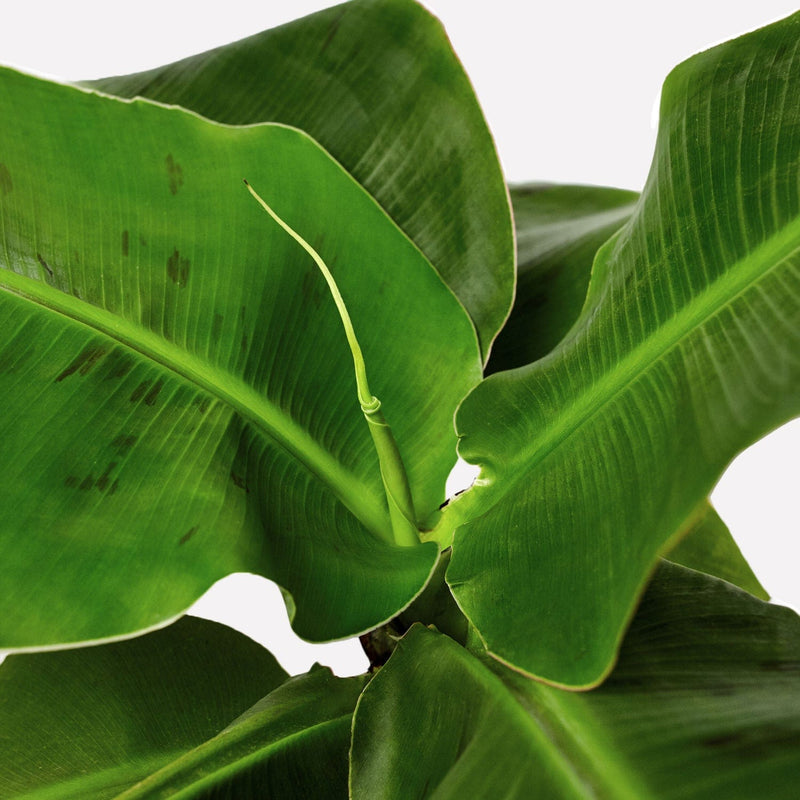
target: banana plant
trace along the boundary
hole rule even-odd
[[[0,667],[0,796],[11,798],[545,798],[794,798],[800,763],[800,618],[771,603],[707,496],[734,455],[800,410],[800,13],[692,57],[665,79],[654,162],[642,193],[590,186],[506,185],[487,124],[441,24],[413,0],[354,0],[251,38],[140,74],[67,85],[0,69],[0,466],[0,648],[11,652]],[[312,642],[359,636],[372,664],[366,675],[339,679],[322,667],[290,678],[266,650],[232,629],[186,615],[186,609],[218,579],[235,572],[258,573],[280,584],[295,632]],[[446,499],[444,484],[457,455],[481,469],[470,489]]]

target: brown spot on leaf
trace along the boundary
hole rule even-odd
[[[169,183],[170,192],[175,196],[183,183],[183,174],[181,165],[175,161],[171,153],[166,156],[166,165]]]
[[[144,396],[148,389],[150,385],[150,381],[143,381],[135,388],[130,397],[130,402],[137,402]]]
[[[199,526],[193,526],[181,537],[179,541],[179,545],[183,545],[189,541],[199,529]]]
[[[136,442],[138,437],[135,435],[130,435],[120,434],[112,441],[111,445],[116,451],[121,452],[129,450]]]
[[[328,35],[326,37],[320,50],[320,55],[324,53],[329,46],[336,34],[347,9],[342,9],[336,18],[332,22],[329,27]]]
[[[123,377],[128,374],[134,365],[134,360],[122,352],[117,352],[106,377],[108,379],[117,379]]]
[[[230,475],[231,479],[235,486],[243,490],[247,493],[250,493],[250,490],[244,478],[240,475],[232,471],[231,471]]]
[[[82,491],[88,491],[94,487],[95,481],[93,475],[89,474],[83,480],[80,484],[78,488]]]
[[[50,277],[54,277],[54,273],[51,267],[47,263],[41,254],[37,252],[37,258],[41,266],[46,270]]]
[[[211,332],[211,337],[212,341],[216,342],[218,340],[221,333],[224,320],[224,316],[216,312],[215,312],[213,316]]]
[[[121,247],[122,255],[126,257],[129,255],[130,236],[128,230],[123,230],[121,236]]]
[[[193,401],[197,408],[201,414],[205,414],[209,407],[211,402],[209,398],[205,396],[197,397]]]
[[[164,383],[163,379],[159,379],[145,396],[144,401],[148,406],[154,406],[156,402],[158,395],[163,387]]]
[[[101,345],[93,345],[87,347],[56,377],[55,382],[59,382],[78,371],[81,376],[88,374],[100,358],[106,354],[107,348]]]
[[[0,192],[4,196],[9,194],[13,189],[13,180],[10,171],[6,165],[0,162]]]
[[[100,492],[104,492],[109,485],[111,472],[116,468],[118,462],[109,463],[104,472],[96,482],[96,486]]]
[[[171,281],[182,288],[187,286],[190,267],[190,263],[188,259],[181,257],[179,252],[176,248],[173,253],[167,260],[167,274]]]

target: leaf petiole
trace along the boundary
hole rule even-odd
[[[419,544],[419,537],[413,501],[407,476],[400,452],[390,427],[381,410],[381,401],[370,392],[363,354],[355,334],[350,316],[332,273],[316,250],[282,219],[261,197],[245,179],[245,185],[251,194],[274,221],[302,247],[312,258],[324,277],[338,309],[353,358],[359,404],[366,420],[378,455],[382,479],[390,514],[393,543],[405,546]]]

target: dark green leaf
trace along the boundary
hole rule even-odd
[[[591,686],[607,675],[626,625],[659,555],[709,492],[730,460],[751,442],[800,411],[800,206],[797,177],[800,146],[800,106],[791,100],[800,85],[800,61],[796,53],[800,16],[795,16],[690,59],[671,74],[664,87],[656,157],[647,184],[631,220],[597,254],[586,305],[576,326],[552,353],[529,367],[490,376],[463,402],[457,417],[461,456],[483,468],[475,488],[449,505],[436,538],[445,543],[458,522],[469,521],[456,533],[448,579],[458,601],[494,655],[558,685]]]
[[[591,186],[532,184],[510,187],[516,235],[518,270],[517,290],[512,313],[493,346],[487,372],[496,372],[526,365],[544,356],[558,344],[578,317],[586,296],[594,256],[600,246],[627,221],[633,210],[638,194],[628,190]]]
[[[581,694],[552,688],[500,666],[492,659],[482,662],[447,638],[416,625],[363,693],[355,715],[351,779],[354,800],[487,797],[511,800],[582,798],[747,799],[758,797],[791,800],[796,796],[800,754],[800,619],[790,610],[763,603],[722,581],[667,563],[660,568],[625,639],[615,671],[601,688]]]
[[[0,796],[7,798],[26,797],[64,800],[112,797],[179,756],[205,742],[286,679],[286,674],[267,651],[240,633],[215,623],[186,616],[167,628],[130,640],[82,649],[8,656],[0,668]]]
[[[209,118],[235,125],[269,121],[293,125],[314,137],[355,177],[427,256],[467,309],[478,331],[484,356],[509,311],[514,291],[514,261],[508,200],[494,145],[470,85],[440,23],[418,4],[405,0],[356,0],[218,49],[149,72],[88,82],[92,86],[123,97],[141,96],[189,108]]]
[[[0,614],[0,645],[13,648],[121,635],[160,623],[180,613],[219,578],[236,571],[258,572],[292,592],[296,606],[295,629],[307,639],[327,639],[360,633],[392,617],[420,591],[435,563],[436,546],[395,547],[391,535],[377,455],[357,400],[351,355],[329,289],[306,253],[263,213],[240,182],[245,175],[326,259],[341,288],[364,352],[372,386],[395,433],[420,516],[437,507],[454,456],[453,409],[481,374],[477,342],[465,311],[420,253],[357,184],[305,134],[278,124],[233,128],[145,101],[122,101],[4,71],[0,75],[0,160],[8,178],[0,200],[0,391],[5,406],[0,424],[0,543],[4,556]]]
[[[149,775],[120,796],[120,800],[185,797],[219,800],[260,800],[265,797],[286,800],[346,799],[348,795],[348,759],[353,711],[367,677],[337,678],[327,669],[316,667],[308,674],[290,679],[261,700],[217,735]]]

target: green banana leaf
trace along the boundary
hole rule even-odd
[[[800,105],[791,101],[800,83],[800,63],[795,56],[800,16],[795,16],[693,57],[675,69],[664,84],[656,153],[648,181],[631,219],[596,255],[587,302],[577,323],[554,352],[530,366],[490,376],[468,396],[457,414],[460,456],[483,469],[473,489],[449,504],[434,537],[445,543],[457,525],[448,577],[456,599],[496,657],[557,685],[594,686],[608,673],[624,630],[654,566],[737,452],[800,411],[800,207],[797,180],[797,154],[800,149]]]
[[[702,502],[684,533],[679,533],[680,538],[677,544],[667,552],[666,558],[675,563],[721,578],[742,588],[765,601],[770,597],[753,572],[731,534],[727,526],[707,500]]]
[[[790,609],[769,605],[726,583],[676,565],[661,565],[623,643],[617,667],[602,687],[586,693],[567,692],[527,678],[489,659],[480,660],[443,635],[416,625],[361,695],[354,718],[351,782],[353,800],[402,800],[422,797],[440,800],[487,797],[511,800],[584,798],[685,800],[710,798],[790,800],[796,797],[800,755],[800,620]]]
[[[0,668],[0,796],[30,800],[101,800],[105,798],[219,797],[256,798],[346,797],[351,718],[364,678],[338,679],[318,666],[306,675],[289,679],[268,652],[239,633],[216,623],[185,617],[167,628],[131,640],[76,650],[9,656]]]
[[[515,274],[511,219],[505,185],[491,137],[471,87],[439,21],[418,4],[407,0],[355,0],[217,49],[142,73],[90,81],[85,84],[122,97],[144,96],[161,102],[183,106],[214,120],[237,125],[268,121],[284,123],[306,131],[333,155],[375,199],[421,249],[467,309],[477,329],[484,359],[513,301]]]
[[[594,257],[597,251],[632,215],[638,196],[637,192],[607,187],[572,185],[528,184],[509,187],[516,237],[518,273],[515,301],[509,318],[495,341],[486,370],[487,374],[524,366],[547,355],[562,339],[579,316],[586,297]]]
[[[124,101],[2,70],[0,74],[0,163],[5,177],[0,197],[0,389],[4,407],[0,423],[0,540],[4,573],[0,598],[0,647],[28,647],[117,636],[160,624],[182,612],[217,579],[236,571],[256,572],[273,579],[291,593],[296,610],[294,629],[307,639],[332,639],[360,633],[393,616],[421,590],[438,557],[435,544],[400,548],[393,544],[379,464],[356,394],[353,363],[338,314],[321,274],[306,253],[259,208],[241,183],[245,176],[324,257],[339,283],[363,349],[370,378],[404,458],[417,511],[423,516],[439,506],[454,452],[453,410],[480,375],[479,348],[467,314],[430,265],[361,187],[307,135],[279,124],[232,128],[147,101]]]
[[[572,185],[530,184],[510,187],[518,254],[518,281],[514,307],[507,323],[494,344],[487,373],[524,366],[544,356],[557,345],[578,318],[586,296],[595,252],[631,217],[638,194],[616,188]],[[667,555],[671,560],[725,579],[766,600],[768,596],[748,565],[727,527],[705,500],[683,534],[677,531],[680,541]]]

